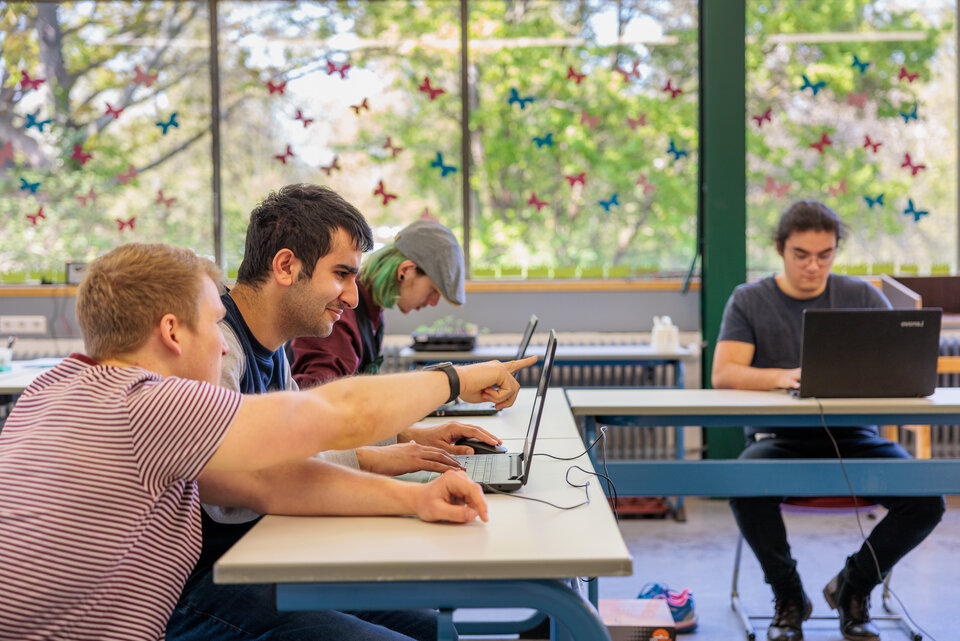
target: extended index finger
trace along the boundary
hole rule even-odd
[[[513,373],[530,366],[536,363],[539,358],[539,356],[534,355],[521,360],[514,360],[505,362],[504,365],[508,372]]]

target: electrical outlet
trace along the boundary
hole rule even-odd
[[[6,316],[0,316],[0,334],[5,335],[45,335],[47,332],[47,320],[46,316],[40,315],[8,315]]]

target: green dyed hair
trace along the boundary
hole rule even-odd
[[[397,273],[399,267],[407,258],[391,243],[370,255],[361,268],[359,275],[359,282],[370,292],[375,304],[384,308],[392,308],[400,296],[400,284]],[[426,273],[417,265],[417,273],[422,274]]]

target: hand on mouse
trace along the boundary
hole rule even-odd
[[[481,487],[469,479],[463,471],[447,471],[438,478],[423,486],[416,504],[416,513],[423,521],[444,521],[462,523],[473,521],[478,515],[483,522],[488,521],[487,505]]]
[[[473,448],[463,445],[456,445],[457,441],[463,438],[473,438],[491,445],[500,445],[503,441],[480,427],[465,424],[455,421],[452,421],[433,426],[411,427],[398,434],[398,441],[414,441],[418,444],[439,448],[456,455],[474,454]]]

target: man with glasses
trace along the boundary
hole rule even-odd
[[[799,388],[802,316],[805,309],[848,308],[891,308],[890,303],[877,288],[865,281],[829,273],[845,228],[833,210],[820,202],[797,201],[781,216],[775,238],[777,250],[783,261],[782,273],[736,287],[725,308],[713,362],[712,379],[713,387],[752,390]],[[888,509],[888,515],[876,526],[860,550],[848,557],[845,566],[823,591],[829,605],[839,610],[841,631],[846,639],[870,641],[880,637],[869,615],[869,595],[896,562],[922,541],[935,527],[944,512],[943,497],[870,497]],[[810,615],[813,607],[805,592],[790,551],[780,507],[783,497],[742,497],[729,501],[742,535],[756,555],[775,596],[775,613],[766,637],[771,641],[797,641],[803,638],[801,625]],[[772,427],[746,427],[746,448],[739,458],[836,458],[835,448],[824,428]],[[843,458],[909,458],[901,446],[879,437],[876,426],[830,428]]]

